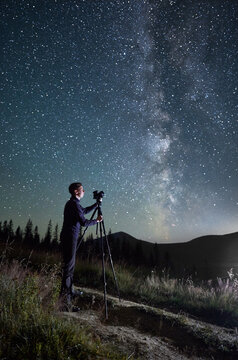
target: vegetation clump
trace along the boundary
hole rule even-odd
[[[184,279],[174,279],[165,274],[157,275],[153,272],[146,279],[140,289],[141,295],[149,300],[154,304],[162,304],[173,307],[178,310],[186,311],[222,326],[234,327],[238,327],[238,280],[231,269],[228,273],[228,277],[225,279],[218,278],[215,280],[205,281],[198,283],[194,282],[191,277]]]
[[[209,321],[218,325],[229,327],[238,327],[238,277],[234,274],[232,269],[228,271],[228,275],[226,279],[219,278],[209,281],[195,282],[190,276],[186,279],[172,278],[166,271],[160,272],[152,271],[148,274],[148,269],[131,269],[126,265],[115,264],[115,269],[117,276],[121,295],[126,299],[132,300],[156,307],[164,307],[173,311],[191,314],[199,317],[204,320]],[[96,288],[102,290],[103,283],[101,277],[101,265],[100,261],[95,260],[91,262],[85,260],[78,263],[76,267],[75,276],[79,285],[83,286]],[[117,294],[112,272],[108,263],[106,274],[108,289],[109,292],[115,295]]]
[[[14,261],[10,264],[2,261],[0,268],[0,332],[1,336],[0,349],[0,359],[16,360],[34,359],[43,360],[87,359],[126,359],[126,357],[118,355],[112,350],[103,346],[98,338],[75,322],[60,318],[57,314],[57,302],[59,291],[59,285],[60,281],[57,275],[58,269],[54,268],[45,268],[39,273],[33,273],[26,269],[18,261]]]

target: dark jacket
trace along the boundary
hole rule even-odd
[[[97,224],[97,220],[89,220],[85,219],[84,215],[90,212],[97,207],[97,203],[96,203],[91,206],[84,208],[80,205],[80,201],[74,196],[72,196],[68,202],[66,204],[64,210],[64,218],[63,225],[60,237],[62,241],[63,240],[69,238],[78,239],[79,234],[80,230],[80,226],[89,226]]]

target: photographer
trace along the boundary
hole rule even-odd
[[[81,226],[90,226],[102,221],[103,218],[100,214],[97,219],[91,220],[85,219],[84,215],[89,213],[97,207],[97,202],[91,206],[84,208],[80,205],[80,201],[83,197],[85,192],[81,183],[77,182],[78,183],[72,183],[69,187],[69,191],[71,195],[70,200],[66,204],[64,210],[64,218],[62,230],[60,236],[62,250],[63,260],[63,267],[62,282],[61,287],[60,296],[63,300],[65,305],[65,310],[79,311],[78,307],[72,307],[71,301],[72,297],[81,294],[73,290],[73,277],[75,265],[77,244]]]

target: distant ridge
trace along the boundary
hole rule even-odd
[[[170,245],[185,244],[197,241],[209,239],[208,238],[231,238],[238,238],[238,232],[234,232],[232,233],[217,235],[212,235],[214,234],[209,235],[205,235],[198,237],[192,239],[187,241],[176,243],[158,243],[158,245]],[[145,240],[139,239],[138,239],[127,233],[121,231],[119,232],[118,232],[111,234],[114,238],[114,236],[118,238],[128,237],[128,238],[140,241],[151,243],[151,242]]]
[[[237,239],[238,237],[238,232],[234,232],[232,233],[225,234],[219,235],[207,235],[195,238],[189,241],[190,242],[198,241],[203,240],[205,240],[209,238],[221,238],[225,239],[226,238],[230,239],[234,238]]]
[[[185,273],[191,273],[203,278],[215,278],[218,276],[227,276],[227,271],[232,268],[238,273],[238,232],[221,235],[208,235],[195,238],[187,242],[177,243],[160,243],[156,244],[144,240],[140,240],[124,232],[118,232],[110,235],[110,241],[125,249],[126,247],[136,255],[137,254],[144,259],[144,263],[149,266],[154,266],[160,268],[169,268],[172,273],[179,275]],[[126,258],[126,253],[123,254]]]

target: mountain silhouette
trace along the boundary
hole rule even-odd
[[[116,249],[121,255],[122,259],[135,265],[143,265],[162,269],[167,268],[172,275],[182,276],[183,275],[193,275],[204,279],[220,277],[227,277],[227,271],[233,268],[235,273],[238,272],[238,232],[222,235],[209,235],[196,238],[187,242],[179,243],[153,243],[146,241],[137,239],[127,233],[121,232],[110,234],[109,238],[112,248]],[[112,250],[112,255],[114,255]]]

